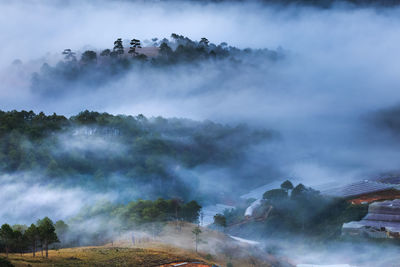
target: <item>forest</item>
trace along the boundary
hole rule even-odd
[[[235,65],[253,65],[257,62],[274,62],[283,58],[283,52],[266,49],[240,49],[229,45],[225,42],[216,45],[204,37],[199,41],[194,41],[185,36],[173,33],[170,39],[164,38],[160,40],[156,37],[146,41],[146,45],[137,39],[125,40],[118,38],[114,43],[113,47],[98,51],[88,50],[78,53],[68,48],[62,51],[63,59],[53,66],[46,62],[42,66],[39,72],[33,73],[31,81],[31,89],[34,93],[45,94],[49,97],[64,94],[71,90],[81,90],[82,86],[86,87],[94,91],[108,83],[117,81],[131,72],[141,73],[151,69],[170,68],[187,65],[196,66],[207,62],[218,63],[224,68],[230,68]],[[143,48],[153,48],[157,52],[151,58],[140,52]]]
[[[84,111],[69,118],[55,114],[51,115],[37,114],[31,111],[0,111],[0,171],[8,173],[34,172],[43,181],[65,184],[72,183],[87,184],[99,190],[112,187],[112,176],[122,177],[127,181],[126,185],[138,187],[152,185],[147,191],[143,191],[142,197],[177,197],[188,200],[193,186],[182,181],[179,173],[179,169],[193,169],[200,166],[224,167],[234,164],[243,159],[245,151],[255,145],[273,139],[273,131],[253,129],[245,125],[229,126],[208,121],[200,122],[182,119],[148,118],[142,115],[134,116],[114,115],[103,113]],[[120,183],[115,187],[120,187]]]

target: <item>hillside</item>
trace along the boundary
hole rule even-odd
[[[139,197],[178,197],[186,199],[193,189],[192,185],[201,182],[197,171],[224,168],[229,171],[234,166],[245,165],[246,152],[254,146],[270,140],[271,132],[263,130],[255,130],[243,125],[232,126],[219,124],[209,121],[200,122],[184,119],[147,118],[142,115],[135,116],[113,115],[106,113],[84,111],[69,118],[55,114],[47,116],[43,113],[36,114],[31,111],[14,111],[5,112],[0,111],[0,170],[4,173],[35,173],[35,177],[42,177],[42,182],[69,186],[77,182],[81,185],[95,190],[130,189],[129,195],[139,187],[141,188]],[[188,176],[194,176],[191,180]],[[238,177],[238,181],[244,178]]]
[[[15,254],[11,255],[10,258],[11,262],[16,266],[80,266],[150,266],[159,266],[165,264],[176,262],[207,262],[201,256],[193,254],[181,254],[176,252],[172,253],[165,250],[157,249],[128,248],[124,247],[110,247],[105,246],[101,247],[84,247],[55,250],[49,251],[49,258],[47,259],[39,257],[33,258],[31,254],[24,254],[23,256]]]
[[[270,255],[261,255],[261,251],[244,243],[235,241],[225,234],[208,229],[202,228],[201,241],[198,254],[194,250],[194,245],[193,236],[191,232],[195,225],[187,223],[180,224],[178,229],[176,223],[171,223],[166,226],[161,234],[156,238],[149,238],[137,239],[135,245],[131,244],[130,235],[122,236],[115,242],[101,246],[82,247],[53,250],[49,250],[49,259],[42,258],[39,252],[37,257],[33,258],[31,253],[19,254],[10,254],[10,260],[16,266],[56,266],[159,266],[170,263],[187,262],[200,262],[211,265],[225,266],[229,262],[235,266],[292,266],[288,264],[280,262]],[[260,253],[256,258],[255,253]]]

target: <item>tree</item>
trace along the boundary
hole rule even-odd
[[[153,45],[155,48],[157,45],[158,38],[153,38],[151,39],[153,43]]]
[[[115,55],[120,55],[124,54],[124,50],[123,43],[121,38],[118,38],[114,43],[113,53],[114,52],[117,54]]]
[[[24,249],[25,249],[26,245],[26,239],[21,228],[16,228],[18,229],[13,230],[13,246],[15,249],[15,251],[19,251],[21,255],[21,257]]]
[[[130,48],[128,52],[129,53],[133,55],[133,56],[137,56],[139,54],[136,52],[136,48],[141,48],[141,44],[140,40],[136,39],[132,39],[130,42],[131,47]]]
[[[103,50],[100,54],[100,56],[104,56],[102,57],[106,56],[110,56],[111,50],[110,49],[107,49]]]
[[[54,225],[55,227],[55,231],[60,241],[65,243],[66,241],[66,236],[69,228],[67,224],[62,220],[58,220]]]
[[[167,43],[163,42],[160,46],[159,53],[160,56],[166,60],[170,60],[168,59],[172,58],[173,54],[173,50],[169,47]]]
[[[182,218],[188,222],[197,223],[199,218],[201,207],[196,201],[191,201],[182,206]]]
[[[288,194],[285,190],[281,189],[274,189],[267,191],[263,194],[263,198],[272,201],[277,201],[281,200],[286,199],[288,198]]]
[[[196,226],[192,231],[193,235],[194,233],[195,241],[195,249],[197,253],[198,250],[198,245],[201,240],[200,237],[200,235],[202,232],[199,226]]]
[[[76,61],[76,57],[74,51],[73,53],[71,49],[63,49],[65,50],[61,53],[64,55],[64,59],[68,61]]]
[[[292,183],[288,180],[285,181],[279,186],[286,191],[292,190],[294,187]]]
[[[4,244],[6,252],[6,256],[8,259],[8,255],[10,247],[12,244],[14,235],[14,231],[12,229],[9,224],[3,224],[0,229],[0,238],[2,243]]]
[[[43,244],[46,251],[46,258],[48,258],[48,245],[57,242],[59,242],[55,229],[53,222],[47,217],[46,217],[41,220],[38,221],[37,226],[38,224],[38,229],[41,242],[43,247]]]
[[[202,37],[199,43],[202,47],[203,46],[207,47],[209,43],[209,40],[207,38],[203,37],[203,39]]]
[[[220,214],[216,214],[214,217],[214,224],[217,225],[218,225],[224,228],[224,230],[227,226],[226,217],[224,215]]]
[[[300,198],[304,193],[307,190],[306,187],[302,184],[301,183],[297,185],[293,190],[291,196],[292,199]]]
[[[39,232],[37,226],[33,224],[31,224],[31,226],[26,230],[24,234],[26,237],[26,238],[31,245],[32,245],[33,257],[35,257],[37,245],[37,241],[39,240]]]
[[[85,64],[89,64],[94,63],[97,61],[97,56],[96,52],[89,50],[85,51],[81,56],[81,62]]]

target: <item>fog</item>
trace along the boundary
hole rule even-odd
[[[65,3],[33,0],[20,2],[2,0],[0,8],[5,15],[0,18],[0,32],[2,47],[0,51],[1,65],[0,105],[3,110],[20,109],[60,113],[69,116],[85,109],[121,114],[144,114],[148,116],[180,117],[202,120],[206,119],[226,123],[244,123],[278,131],[282,136],[279,143],[258,149],[270,152],[271,158],[280,158],[275,163],[285,174],[311,180],[332,180],[358,178],[396,169],[398,165],[398,143],[378,129],[369,126],[368,117],[375,112],[398,103],[397,88],[400,78],[397,73],[400,63],[398,49],[400,30],[399,8],[381,9],[338,6],[328,9],[293,6],[283,8],[253,3],[192,4],[172,1],[155,3],[108,1],[70,1]],[[99,50],[112,47],[113,41],[119,37],[126,39],[134,37],[144,40],[154,37],[168,37],[173,31],[198,41],[204,35],[213,43],[227,42],[231,45],[239,47],[278,49],[284,54],[284,59],[276,62],[255,62],[254,66],[206,62],[196,66],[176,66],[163,69],[134,70],[123,77],[90,90],[81,84],[66,93],[53,96],[32,91],[30,87],[31,72],[38,71],[43,61],[53,65],[62,58],[61,51],[66,47],[78,52],[89,48]],[[24,63],[11,65],[14,59],[19,59]]]
[[[400,8],[349,7],[341,4],[327,9],[296,6],[281,7],[255,3],[214,3],[198,4],[179,1],[160,2],[90,1],[12,1],[0,0],[0,42],[0,110],[32,110],[71,116],[85,109],[118,114],[187,118],[200,121],[209,120],[232,125],[245,123],[256,129],[267,129],[277,133],[276,138],[244,150],[246,168],[242,165],[237,176],[259,175],[258,186],[283,177],[295,177],[310,186],[333,181],[340,183],[377,176],[381,173],[397,171],[400,163],[400,141],[386,129],[373,121],[381,110],[396,107],[400,102],[398,91],[400,63]],[[227,61],[206,61],[195,64],[181,64],[160,68],[133,69],[121,76],[94,88],[82,83],[67,87],[59,80],[52,92],[31,89],[31,76],[46,62],[53,66],[63,59],[61,52],[68,47],[79,54],[88,49],[99,51],[112,47],[116,38],[145,40],[155,37],[168,39],[171,33],[181,34],[195,40],[206,37],[214,44],[224,42],[239,48],[268,48],[283,56],[276,61],[250,57],[242,64],[233,64]],[[1,194],[0,201],[10,208],[0,214],[0,218],[26,218],[25,209],[30,210],[33,217],[42,216],[42,211],[25,205],[39,194],[48,208],[47,198],[53,203],[71,202],[70,210],[59,211],[59,206],[52,206],[51,214],[58,218],[67,218],[77,212],[81,206],[99,201],[101,196],[82,188],[70,188],[61,195],[59,187],[30,186],[26,178],[16,185],[9,176],[2,175],[0,185],[7,194]],[[201,166],[194,169],[176,169],[177,175],[186,182],[193,176],[205,177],[197,188],[212,192],[235,187],[234,166],[213,168],[209,166]],[[87,145],[76,139],[65,141],[65,149],[83,149],[96,143],[96,151],[111,151],[116,154],[124,150],[123,144],[108,144],[101,140],[91,140]],[[9,195],[25,192],[24,196],[10,201]],[[106,199],[115,199],[114,192],[107,192]],[[20,207],[14,212],[9,211],[15,206]],[[206,177],[221,177],[218,181]],[[18,58],[22,63],[14,62]]]

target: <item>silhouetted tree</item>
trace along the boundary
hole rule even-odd
[[[74,51],[73,53],[71,49],[63,49],[65,50],[61,53],[64,55],[64,59],[68,61],[76,61],[76,57]]]
[[[122,55],[124,54],[124,50],[123,43],[121,38],[118,38],[114,43],[113,53],[114,51],[116,54],[117,55]]]
[[[100,54],[100,56],[110,56],[111,50],[110,49],[107,49],[103,50]]]
[[[43,218],[43,219],[38,221],[37,226],[38,224],[38,229],[41,242],[43,247],[43,244],[46,252],[46,258],[48,258],[48,246],[53,243],[58,242],[59,242],[55,229],[53,222],[47,217]]]
[[[223,227],[224,231],[227,226],[227,224],[226,217],[224,215],[220,214],[216,214],[214,217],[214,224],[219,226]]]
[[[3,224],[0,229],[0,239],[3,244],[5,247],[6,252],[6,256],[8,259],[9,249],[13,242],[14,233],[12,229],[9,224]]]
[[[131,47],[130,48],[128,52],[129,53],[133,55],[134,56],[138,55],[137,51],[136,53],[136,48],[141,48],[141,44],[140,40],[136,39],[132,39],[130,42]]]
[[[97,56],[96,52],[89,50],[85,51],[81,56],[81,62],[85,64],[95,63],[97,60]]]
[[[279,186],[286,191],[292,190],[294,188],[292,183],[288,180],[285,181]]]
[[[266,191],[263,195],[263,199],[266,199],[272,201],[287,199],[288,198],[288,194],[285,190],[281,189],[271,189],[273,190]]]
[[[26,237],[26,238],[31,245],[32,247],[33,257],[35,257],[36,253],[37,245],[37,241],[38,241],[40,237],[39,238],[39,233],[38,229],[35,224],[31,224],[31,226],[26,230],[24,234]]]
[[[203,39],[202,37],[199,43],[200,45],[205,46],[207,47],[209,43],[209,40],[207,38],[203,37]]]

